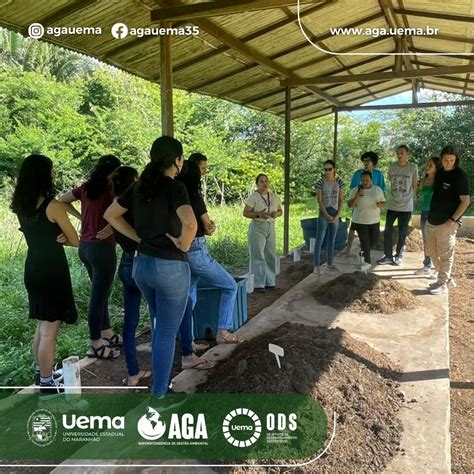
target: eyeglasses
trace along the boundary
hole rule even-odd
[[[324,168],[324,169],[326,172],[331,171],[334,169],[332,168]]]

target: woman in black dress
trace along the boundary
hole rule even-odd
[[[53,373],[56,338],[61,322],[71,324],[76,322],[77,314],[73,296],[69,269],[63,245],[79,246],[78,235],[69,220],[64,206],[54,198],[52,161],[43,155],[30,155],[22,163],[11,206],[12,211],[17,214],[28,248],[24,274],[24,280],[29,302],[29,317],[38,321],[33,348],[36,363],[40,373],[40,396],[56,395],[62,391]]]

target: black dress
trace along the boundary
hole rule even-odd
[[[29,303],[29,318],[52,322],[59,320],[69,324],[76,322],[77,318],[77,313],[73,295],[69,268],[63,245],[56,242],[56,238],[61,232],[60,227],[55,223],[50,222],[46,215],[46,208],[53,198],[46,198],[32,217],[20,217],[20,230],[24,233],[28,248],[24,274],[24,282],[28,293]]]

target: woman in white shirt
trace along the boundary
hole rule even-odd
[[[263,174],[259,174],[256,179],[257,191],[250,195],[245,204],[243,215],[247,218],[252,219],[248,232],[248,239],[250,259],[250,270],[254,275],[254,284],[256,292],[265,292],[266,289],[275,289],[276,271],[276,246],[275,219],[282,215],[282,210],[280,200],[276,194],[269,191],[269,180],[267,175]]]
[[[353,217],[352,219],[360,240],[361,252],[364,258],[364,263],[361,264],[361,270],[366,271],[370,269],[371,265],[370,251],[376,244],[379,237],[380,229],[380,209],[384,207],[385,203],[385,199],[384,194],[381,188],[372,184],[372,173],[369,171],[364,171],[361,176],[361,183],[358,187],[351,190],[348,203],[349,207],[353,209]]]

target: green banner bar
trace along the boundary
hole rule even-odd
[[[123,395],[85,395],[75,398],[58,397],[47,401],[40,400],[37,395],[14,395],[0,402],[0,421],[2,428],[0,447],[0,457],[5,465],[9,461],[85,459],[90,460],[204,460],[208,462],[229,462],[247,459],[258,461],[281,460],[300,460],[316,455],[327,438],[327,420],[324,411],[317,401],[302,395],[209,394],[171,395],[163,399],[151,399],[149,395],[129,394]]]

